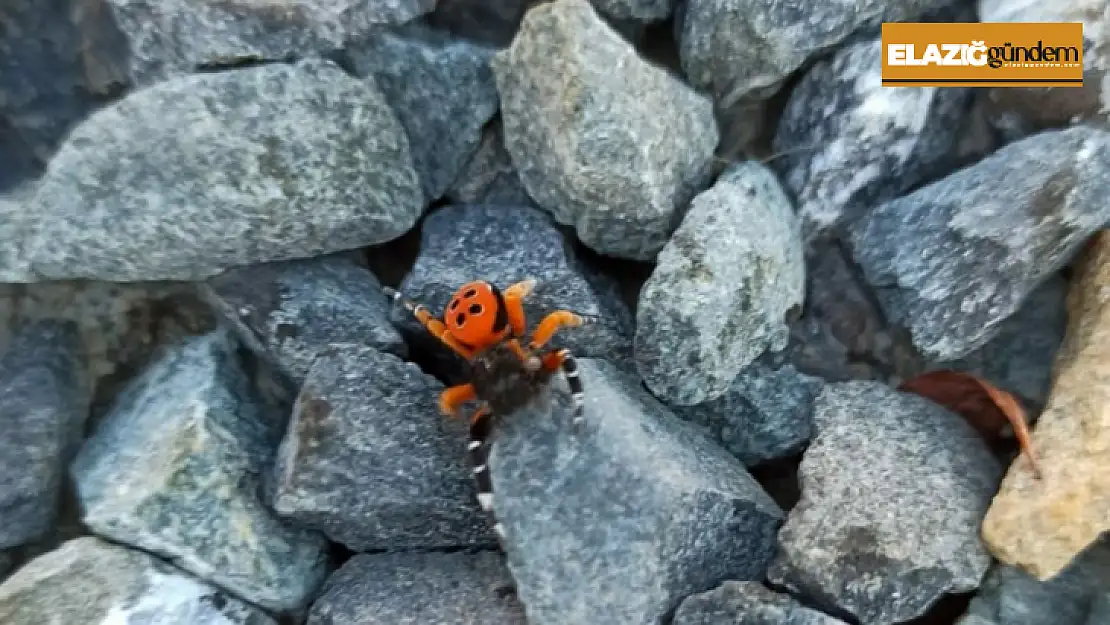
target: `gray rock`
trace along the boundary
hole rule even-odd
[[[786,313],[802,305],[805,287],[805,269],[798,224],[790,203],[772,172],[758,163],[748,162],[728,168],[711,188],[696,197],[679,227],[659,254],[654,270],[640,291],[636,317],[635,354],[637,369],[652,393],[675,405],[691,405],[721,397],[739,372],[766,350],[779,351],[786,346],[789,334]]]
[[[697,89],[707,91],[723,106],[727,107],[745,98],[761,99],[772,95],[787,77],[810,60],[834,48],[858,31],[890,21],[912,21],[932,9],[950,4],[953,0],[855,0],[833,3],[786,3],[769,0],[686,0],[677,25],[681,65],[689,83]]]
[[[731,383],[725,394],[711,401],[692,406],[677,406],[671,408],[677,416],[706,428],[722,446],[749,468],[771,460],[786,457],[801,451],[812,435],[812,419],[815,398],[823,386],[822,379],[801,373],[793,364],[788,363],[775,367],[762,359],[745,368]]]
[[[22,324],[16,328],[6,350],[0,353],[0,458],[0,549],[18,546],[48,536],[53,530],[57,519],[62,484],[66,469],[82,437],[89,401],[80,336],[75,323],[60,321],[41,321]]]
[[[528,12],[512,45],[495,56],[492,65],[500,95],[506,147],[529,194],[561,224],[573,225],[582,243],[603,254],[636,260],[653,260],[681,219],[681,213],[691,198],[708,184],[714,150],[719,138],[711,102],[662,68],[639,57],[635,49],[601,18],[586,0],[564,0],[540,5]]]
[[[509,45],[518,29],[526,10],[544,0],[439,0],[434,10],[426,16],[426,20],[430,26],[459,37],[494,46],[499,48]]]
[[[351,78],[331,62],[312,60],[290,65],[271,65],[177,78],[134,93],[93,115],[71,134],[52,161],[27,210],[42,217],[26,251],[35,272],[49,279],[84,278],[118,281],[203,279],[235,265],[307,257],[388,241],[410,230],[425,206],[403,128],[372,81]]]
[[[618,287],[613,280],[594,271],[581,262],[548,215],[537,209],[521,206],[455,205],[442,208],[426,216],[421,225],[420,253],[410,272],[400,284],[400,289],[410,298],[423,303],[435,314],[439,314],[459,287],[470,280],[485,279],[503,288],[526,278],[534,278],[538,283],[523,304],[530,333],[544,316],[557,309],[566,309],[591,318],[587,325],[561,330],[549,344],[570,348],[579,356],[601,357],[623,362],[631,361],[632,314],[618,296]],[[414,339],[413,346],[422,345],[437,354],[446,366],[458,360],[449,349],[433,339],[401,306],[395,306],[392,320]]]
[[[390,302],[373,274],[343,255],[261,264],[231,269],[208,280],[204,290],[206,298],[237,332],[238,339],[267,360],[297,388],[303,383],[318,352],[330,344],[339,343],[359,344],[403,356],[407,355],[407,349],[399,333],[389,322]]]
[[[0,586],[0,620],[7,625],[79,624],[86,625],[278,625],[268,614],[143,552],[112,544],[95,537],[81,537],[69,541],[29,562]]]
[[[1110,542],[1103,538],[1086,549],[1062,572],[1044,583],[1017,568],[997,563],[987,575],[980,589],[956,625],[1056,625],[1066,623],[1101,625],[1110,621],[1099,619],[1110,598],[1106,583],[1110,576]]]
[[[757,582],[727,581],[712,590],[685,598],[675,613],[672,625],[845,625],[841,620],[803,606],[788,595],[774,592]]]
[[[407,22],[432,10],[436,0],[292,0],[276,4],[259,3],[248,0],[103,0],[115,26],[126,40],[124,59],[98,59],[100,63],[117,63],[126,68],[131,82],[140,85],[152,84],[166,78],[189,73],[204,66],[221,65],[228,66],[251,61],[280,61],[339,49],[382,26]]]
[[[596,10],[615,20],[630,20],[638,22],[660,22],[666,20],[674,10],[677,0],[591,0],[592,4]]]
[[[792,90],[774,137],[773,152],[782,155],[773,161],[797,203],[805,238],[811,238],[859,217],[874,204],[897,197],[949,164],[959,137],[960,124],[970,103],[970,88],[937,88],[893,89],[881,86],[881,39],[870,38],[839,49],[831,58],[817,62]]]
[[[728,579],[761,580],[775,549],[775,535],[784,514],[740,463],[693,426],[677,418],[643,389],[637,379],[604,360],[578,359],[585,390],[584,423],[578,431],[569,425],[570,398],[563,385],[552,386],[530,407],[503,420],[493,434],[489,465],[493,487],[493,510],[504,529],[504,550],[530,623],[536,625],[596,623],[657,623],[690,593],[703,591]]]
[[[979,527],[1001,478],[1003,469],[979,435],[963,418],[922,397],[900,392],[878,382],[857,381],[828,385],[817,398],[815,416],[816,436],[806,451],[798,473],[802,495],[778,535],[779,550],[768,572],[768,581],[831,611],[847,611],[863,625],[898,624],[921,615],[946,593],[963,593],[977,588],[992,560],[979,535]]]
[[[512,580],[500,554],[490,551],[445,553],[363,554],[355,555],[330,577],[308,616],[307,625],[384,625],[432,623],[482,625],[526,625],[523,611],[513,592]]]
[[[485,204],[515,206],[531,206],[536,205],[522,184],[509,155],[505,148],[500,120],[496,120],[486,128],[480,144],[470,160],[463,169],[446,195],[447,199],[456,204]]]
[[[279,514],[302,525],[318,529],[356,552],[379,550],[430,549],[472,546],[496,546],[496,540],[478,503],[466,457],[466,420],[448,418],[438,410],[437,401],[443,385],[411,363],[364,346],[337,345],[321,353],[303,386],[274,465],[272,505]]]
[[[223,330],[180,344],[131,383],[83,447],[72,467],[86,525],[97,535],[165,557],[187,571],[261,607],[277,611],[301,609],[327,575],[326,542],[322,535],[290,525],[276,516],[260,498],[261,474],[270,464],[281,435],[282,419],[262,411],[236,358],[236,344]]]
[[[463,41],[449,39],[446,35],[413,25],[403,29],[379,32],[346,52],[355,73],[360,76],[372,75],[406,130],[415,167],[421,175],[426,199],[439,199],[456,179],[479,145],[483,127],[497,111],[499,104],[497,90],[489,63],[494,50]]]
[[[1091,234],[1104,227],[1110,215],[1110,206],[1103,201],[1110,193],[1110,178],[1102,165],[1110,158],[1110,134],[1081,126],[1062,130],[1047,131],[1007,145],[981,161],[897,199],[877,206],[850,227],[852,254],[873,287],[888,319],[911,330],[915,346],[930,360],[958,359],[995,337],[1002,321],[1016,312],[1032,291],[1072,259]]]
[[[30,266],[24,254],[23,247],[29,235],[33,216],[27,213],[25,204],[34,192],[32,187],[21,187],[8,194],[0,195],[0,240],[6,243],[0,247],[0,282],[25,282],[30,280]],[[4,185],[0,181],[0,189]],[[0,165],[0,170],[5,169]]]

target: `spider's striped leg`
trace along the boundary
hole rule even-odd
[[[551,371],[561,368],[569,386],[574,404],[572,422],[574,426],[580,425],[584,417],[584,390],[579,375],[577,363],[569,349],[562,349],[552,351],[544,356],[544,367]]]
[[[493,428],[494,418],[487,405],[483,405],[474,414],[471,419],[468,440],[468,452],[477,489],[477,498],[482,509],[493,517],[493,500],[492,485],[488,463],[490,448],[488,440]],[[493,528],[499,538],[504,538],[503,529],[500,523],[494,517],[494,524]]]

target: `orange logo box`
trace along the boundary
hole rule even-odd
[[[993,87],[1083,87],[1083,23],[1048,23],[1015,22],[1011,23],[882,23],[882,85],[891,87],[922,86],[954,87],[958,86]]]

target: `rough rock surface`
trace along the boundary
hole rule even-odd
[[[23,248],[33,222],[32,216],[27,214],[25,203],[33,194],[33,188],[23,187],[4,194],[0,194],[0,241],[6,242],[0,249],[0,282],[23,282],[30,279],[30,267],[25,255]]]
[[[815,399],[823,386],[822,379],[800,372],[792,363],[784,363],[777,367],[767,359],[761,359],[745,368],[731,383],[725,394],[711,401],[692,406],[671,407],[677,416],[707,428],[720,444],[749,468],[767,461],[792,455],[800,451],[812,436],[812,418]]]
[[[350,65],[358,76],[373,76],[408,134],[414,166],[421,175],[426,200],[434,200],[442,196],[458,176],[481,141],[483,127],[497,111],[500,102],[489,62],[494,50],[467,42],[450,39],[444,34],[411,25],[407,28],[377,33],[346,52]]]
[[[303,382],[318,352],[332,343],[361,344],[405,357],[407,349],[399,333],[388,321],[390,302],[373,274],[343,254],[326,257],[251,265],[232,269],[208,280],[204,291],[206,298],[237,332],[237,336],[243,343],[268,360],[297,387]]]
[[[45,279],[84,278],[119,281],[203,279],[231,266],[312,256],[391,240],[411,228],[425,205],[402,125],[372,81],[352,78],[331,62],[312,60],[290,65],[279,64],[187,76],[133,92],[124,99],[95,113],[69,136],[52,161],[27,210],[40,218],[25,251],[34,272]]]
[[[515,206],[531,206],[536,205],[523,186],[504,144],[502,126],[499,120],[487,125],[479,146],[446,195],[447,199],[456,204],[485,204]]]
[[[675,613],[672,625],[844,625],[842,621],[833,617],[803,606],[788,595],[774,592],[757,582],[749,581],[742,582],[727,581],[712,590],[691,596],[682,601]]]
[[[1110,157],[1110,133],[1081,126],[1063,130],[1051,130],[1011,143],[975,164],[899,198],[877,206],[851,226],[851,252],[873,287],[890,321],[909,327],[915,345],[930,359],[956,359],[985,344],[997,333],[1001,322],[1016,312],[1032,291],[1072,259],[1085,241],[1110,220],[1110,207],[1104,200],[1110,193],[1110,173],[1103,165]]]
[[[1057,574],[1078,554],[1110,527],[1110,503],[1105,495],[1108,487],[1107,449],[1110,445],[1110,381],[1105,370],[1110,359],[1110,305],[1105,296],[1105,286],[1110,280],[1110,236],[1102,232],[1094,238],[1077,265],[1068,299],[1069,318],[1067,332],[1055,362],[1052,391],[1031,437],[1043,472],[1040,481],[1033,476],[1026,458],[1021,457],[1012,464],[983,522],[983,538],[1000,561],[1022,568],[1042,581]]]
[[[670,17],[678,0],[590,0],[596,10],[616,20],[632,20],[646,23],[662,21]]]
[[[858,381],[827,385],[817,399],[815,415],[816,436],[807,449],[799,470],[802,496],[778,534],[779,549],[767,579],[831,611],[847,611],[863,625],[887,625],[919,617],[944,594],[966,592],[976,589],[992,560],[979,536],[979,526],[1001,475],[1001,467],[974,429],[961,417],[924,398],[896,391],[878,382]]]
[[[115,545],[94,537],[81,537],[69,541],[28,563],[0,586],[0,621],[8,625],[81,624],[90,625],[278,625],[266,613],[143,552]]]
[[[68,465],[82,436],[88,404],[81,340],[76,325],[70,322],[41,321],[19,325],[5,351],[0,351],[0,436],[0,549],[18,546],[42,537],[52,530],[56,521],[63,479]]]
[[[690,593],[706,590],[727,579],[761,579],[775,548],[774,536],[784,513],[741,465],[694,426],[679,420],[642,388],[637,379],[604,360],[578,359],[585,390],[584,424],[576,431],[569,422],[570,395],[555,385],[531,406],[503,420],[494,435],[489,464],[493,487],[493,510],[505,530],[504,549],[530,624],[543,625],[595,622],[656,623]]]
[[[272,505],[279,514],[307,527],[317,528],[354,551],[424,549],[497,545],[486,517],[478,506],[470,470],[466,463],[466,421],[449,418],[438,411],[437,401],[443,385],[411,363],[365,346],[343,345],[330,348],[321,353],[302,388],[274,465]]]
[[[512,588],[512,580],[500,554],[492,551],[479,552],[378,554],[357,554],[330,577],[308,615],[307,625],[395,625],[400,624],[465,623],[469,625],[525,625],[524,614]]]
[[[587,325],[560,330],[549,345],[567,347],[580,356],[604,357],[620,361],[631,358],[632,314],[620,299],[616,283],[582,263],[548,215],[537,209],[523,206],[455,205],[436,210],[421,222],[420,256],[399,287],[406,296],[425,305],[438,315],[448,302],[452,293],[465,283],[478,278],[487,280],[502,288],[530,277],[538,282],[524,304],[529,333],[548,314],[558,309],[566,309],[590,318]],[[450,369],[457,360],[452,351],[433,339],[400,305],[393,308],[392,320],[414,339],[413,346],[424,345]]]
[[[797,221],[790,202],[770,170],[752,161],[726,169],[712,188],[696,196],[679,227],[658,255],[655,267],[640,292],[636,319],[635,356],[638,372],[655,395],[675,405],[692,405],[720,397],[740,371],[767,350],[778,351],[785,347],[789,336],[786,314],[802,304],[805,288],[805,268]]]
[[[457,37],[471,40],[500,48],[510,44],[527,10],[544,0],[438,0],[434,9],[426,18],[429,25]]]
[[[563,0],[540,5],[528,12],[511,46],[495,55],[492,65],[500,95],[506,147],[529,194],[561,224],[573,225],[582,243],[603,254],[636,260],[652,260],[681,219],[681,212],[694,195],[709,183],[713,153],[719,138],[711,102],[665,70],[640,58],[635,49],[602,20],[586,0]]]
[[[1110,599],[1105,580],[1110,579],[1110,544],[1103,538],[1087,548],[1054,578],[1047,581],[1041,581],[1015,567],[999,564],[989,572],[976,596],[972,600],[966,612],[955,625],[1059,625],[1065,623],[1074,623],[1080,625],[1099,625],[1109,622],[1105,608]]]
[[[897,197],[950,164],[971,91],[963,88],[935,88],[891,89],[881,85],[881,40],[873,37],[839,49],[831,58],[817,62],[792,90],[774,137],[773,152],[778,156],[772,163],[782,174],[783,184],[796,198],[804,236],[808,239],[858,217],[876,203]]]
[[[338,49],[384,25],[404,23],[428,12],[435,6],[435,0],[288,0],[278,3],[261,3],[248,0],[174,0],[153,2],[149,0],[105,0],[113,24],[123,38],[125,54],[118,58],[99,58],[91,62],[120,65],[131,83],[145,85],[212,65],[233,65],[246,61],[279,61]]]
[[[131,383],[77,456],[72,469],[82,507],[84,523],[98,535],[166,557],[180,567],[255,604],[271,610],[294,610],[302,607],[326,576],[326,544],[322,535],[284,523],[260,500],[261,474],[269,464],[281,435],[282,420],[261,410],[236,359],[236,347],[224,330],[178,345]]]

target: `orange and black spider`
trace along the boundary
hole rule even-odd
[[[553,311],[541,320],[527,345],[522,345],[520,340],[526,332],[526,321],[522,302],[532,291],[536,282],[530,279],[513,284],[503,292],[491,283],[481,280],[469,282],[458,289],[447,304],[442,320],[435,318],[424,305],[412,302],[394,289],[383,287],[387,295],[399,302],[432,334],[469,363],[471,382],[447,388],[440,394],[439,407],[443,413],[453,417],[463,403],[477,399],[482,403],[470,419],[468,449],[477,486],[479,503],[485,511],[492,512],[492,487],[487,468],[488,452],[487,443],[495,416],[511,414],[529,403],[560,369],[564,372],[574,403],[572,424],[576,426],[582,421],[583,392],[575,360],[568,349],[542,350],[560,328],[581,326],[586,321],[583,317],[565,310]],[[494,527],[501,534],[500,524]]]

